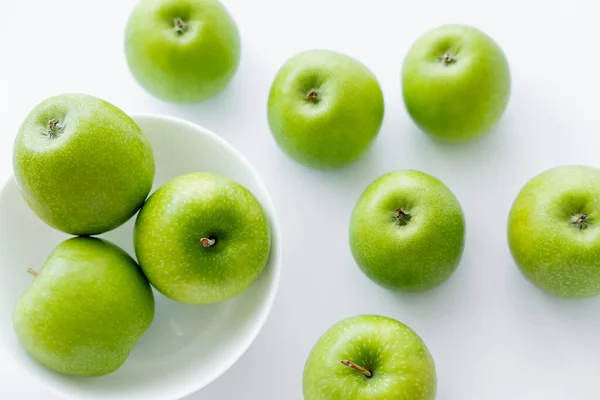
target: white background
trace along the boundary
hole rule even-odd
[[[225,0],[241,29],[243,44],[242,66],[228,90],[213,100],[194,106],[170,106],[148,96],[130,77],[123,54],[123,29],[135,0],[43,0],[17,1],[1,0],[0,5],[0,179],[11,174],[11,144],[20,124],[31,108],[46,97],[65,92],[85,92],[108,100],[129,112],[156,112],[186,118],[218,133],[242,151],[261,174],[278,210],[284,242],[284,269],[279,293],[267,324],[251,349],[229,372],[190,399],[302,400],[301,379],[305,358],[318,337],[337,320],[361,313],[378,313],[399,319],[415,329],[427,343],[437,363],[440,400],[584,400],[600,398],[600,299],[572,302],[548,297],[530,286],[519,274],[511,260],[505,237],[507,211],[519,188],[533,175],[555,165],[573,162],[600,166],[600,49],[599,5],[595,0],[549,1],[422,0],[418,1],[278,0]],[[348,221],[356,199],[370,182],[385,172],[402,168],[419,169],[439,177],[454,191],[464,207],[468,229],[464,260],[452,279],[435,291],[418,295],[393,294],[372,284],[355,266],[347,244]],[[289,161],[274,145],[266,120],[266,100],[271,81],[281,64],[298,51],[317,47],[337,50],[356,57],[370,67],[380,80],[386,99],[386,117],[378,140],[366,158],[357,164],[339,172],[310,171]],[[509,58],[513,76],[512,97],[506,114],[493,134],[471,144],[452,146],[434,143],[414,128],[403,107],[400,91],[400,64],[411,43],[424,31],[444,23],[470,23],[486,31],[500,43]],[[55,399],[0,358],[0,399]]]

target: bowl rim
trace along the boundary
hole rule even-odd
[[[262,331],[272,311],[279,290],[282,270],[282,241],[277,213],[269,191],[257,171],[243,154],[243,153],[225,139],[214,132],[198,124],[182,118],[158,113],[149,113],[140,112],[127,114],[137,123],[140,119],[165,121],[174,125],[185,126],[196,134],[201,134],[217,142],[233,154],[244,166],[251,175],[261,194],[262,204],[269,216],[272,235],[272,244],[269,263],[273,269],[273,277],[269,286],[269,291],[259,316],[255,319],[249,332],[240,343],[237,351],[232,352],[228,362],[218,369],[214,369],[210,377],[204,380],[194,380],[177,391],[166,397],[161,397],[160,400],[180,400],[197,392],[206,387],[218,379],[235,365],[246,354]],[[24,373],[33,378],[38,386],[59,397],[64,397],[66,392],[58,389],[44,380],[32,375],[27,368],[20,368]],[[0,188],[0,196],[5,193],[11,182],[16,182],[14,173],[10,172]],[[20,364],[7,349],[3,349],[4,354],[12,359],[15,363]]]

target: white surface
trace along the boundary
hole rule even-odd
[[[234,364],[253,342],[263,325],[272,307],[277,290],[281,271],[281,244],[276,213],[269,195],[260,178],[240,153],[215,134],[192,124],[171,118],[142,115],[133,115],[136,121],[149,139],[155,155],[156,169],[153,191],[172,179],[188,172],[206,171],[225,175],[247,187],[263,205],[272,226],[272,249],[269,262],[262,274],[253,285],[236,298],[216,304],[203,306],[189,306],[172,301],[155,291],[155,314],[153,323],[138,342],[123,366],[110,375],[93,379],[70,378],[53,373],[33,361],[19,345],[12,328],[12,316],[15,303],[34,279],[25,272],[29,265],[39,270],[54,247],[70,236],[52,229],[39,220],[22,199],[15,181],[10,179],[0,193],[0,273],[4,278],[0,280],[0,344],[12,356],[2,361],[11,370],[25,369],[39,383],[57,395],[73,400],[177,400],[207,385]],[[133,240],[134,217],[116,230],[100,236],[124,248],[134,257]]]
[[[226,0],[243,34],[243,60],[232,86],[219,98],[200,105],[183,107],[164,104],[148,96],[129,76],[122,53],[122,30],[134,0],[81,1],[77,0],[0,1],[1,95],[0,174],[10,174],[10,148],[16,130],[31,107],[45,97],[66,91],[82,91],[108,99],[129,112],[159,112],[187,118],[219,133],[243,152],[261,174],[278,210],[284,243],[284,265],[280,290],[265,328],[245,356],[225,375],[189,399],[301,400],[301,376],[305,358],[318,337],[336,321],[360,313],[378,313],[397,318],[412,326],[427,343],[437,362],[440,400],[597,400],[600,396],[598,377],[600,370],[600,299],[578,302],[561,301],[543,295],[525,282],[512,263],[505,238],[506,215],[514,196],[527,179],[542,170],[563,163],[600,164],[597,150],[600,145],[600,83],[598,47],[600,6],[597,1],[487,0],[354,1],[330,0]],[[395,295],[370,283],[354,264],[347,243],[348,220],[355,201],[369,183],[384,172],[399,168],[415,168],[436,175],[455,191],[465,210],[468,228],[464,260],[453,278],[437,290],[421,295]],[[298,51],[315,47],[334,49],[358,57],[377,74],[386,95],[386,116],[379,138],[366,159],[351,168],[331,174],[307,170],[291,162],[275,147],[267,126],[265,108],[269,84],[282,63]],[[446,22],[471,23],[485,30],[504,47],[513,69],[513,93],[507,112],[495,133],[482,140],[462,146],[444,146],[433,143],[416,130],[404,110],[400,94],[400,64],[411,43],[425,30]],[[0,359],[0,398],[56,400]]]

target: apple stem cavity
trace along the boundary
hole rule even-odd
[[[28,268],[27,272],[33,276],[36,277],[38,276],[38,272],[37,272],[31,268]]]
[[[177,34],[182,34],[186,32],[188,27],[187,23],[181,18],[178,17],[173,20],[174,29]]]
[[[311,103],[315,104],[319,102],[319,95],[317,90],[313,88],[313,89],[310,90],[306,96],[306,101]]]
[[[407,225],[410,220],[411,216],[410,215],[405,209],[401,208],[397,208],[395,211],[395,217],[399,224],[403,226],[403,225]]]
[[[445,66],[447,66],[455,62],[456,62],[456,57],[451,54],[447,52],[440,57],[440,59]]]
[[[578,230],[583,230],[587,228],[587,226],[591,223],[588,221],[588,217],[587,214],[576,214],[571,216],[570,220],[571,224],[578,228],[580,229]]]
[[[342,363],[342,364],[359,372],[366,376],[367,378],[371,378],[372,377],[372,373],[368,370],[348,360],[344,360],[340,362]]]
[[[202,238],[200,241],[201,245],[205,248],[209,248],[215,245],[216,243],[216,239],[212,238]]]

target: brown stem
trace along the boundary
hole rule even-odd
[[[398,220],[405,220],[408,215],[403,208],[398,208],[397,210],[396,208],[396,213]]]
[[[317,90],[313,88],[308,93],[306,97],[306,101],[310,102],[315,103],[318,101],[318,94]]]
[[[33,276],[36,277],[38,276],[38,272],[37,272],[31,268],[28,268],[27,272]]]
[[[406,209],[401,208],[397,208],[395,211],[395,215],[396,219],[400,226],[401,225],[406,225],[410,221],[411,217],[410,213],[405,210]]]
[[[181,34],[185,33],[187,30],[187,26],[186,22],[182,19],[178,17],[173,20],[174,28],[176,33]]]
[[[201,245],[205,248],[208,248],[213,246],[216,244],[216,240],[213,238],[202,238],[200,241]]]
[[[456,60],[456,58],[452,55],[450,53],[446,52],[440,58],[444,65],[446,65],[446,66],[455,62]]]
[[[347,360],[342,360],[341,363],[346,366],[351,368],[363,374],[368,378],[372,377],[372,373],[366,369],[357,365],[357,364]]]
[[[53,119],[48,122],[47,127],[47,133],[49,138],[53,139],[58,137],[58,127],[59,121],[55,119]]]
[[[572,215],[570,220],[571,224],[579,228],[579,230],[583,230],[587,228],[587,226],[591,223],[588,221],[588,217],[587,214],[578,214]]]

